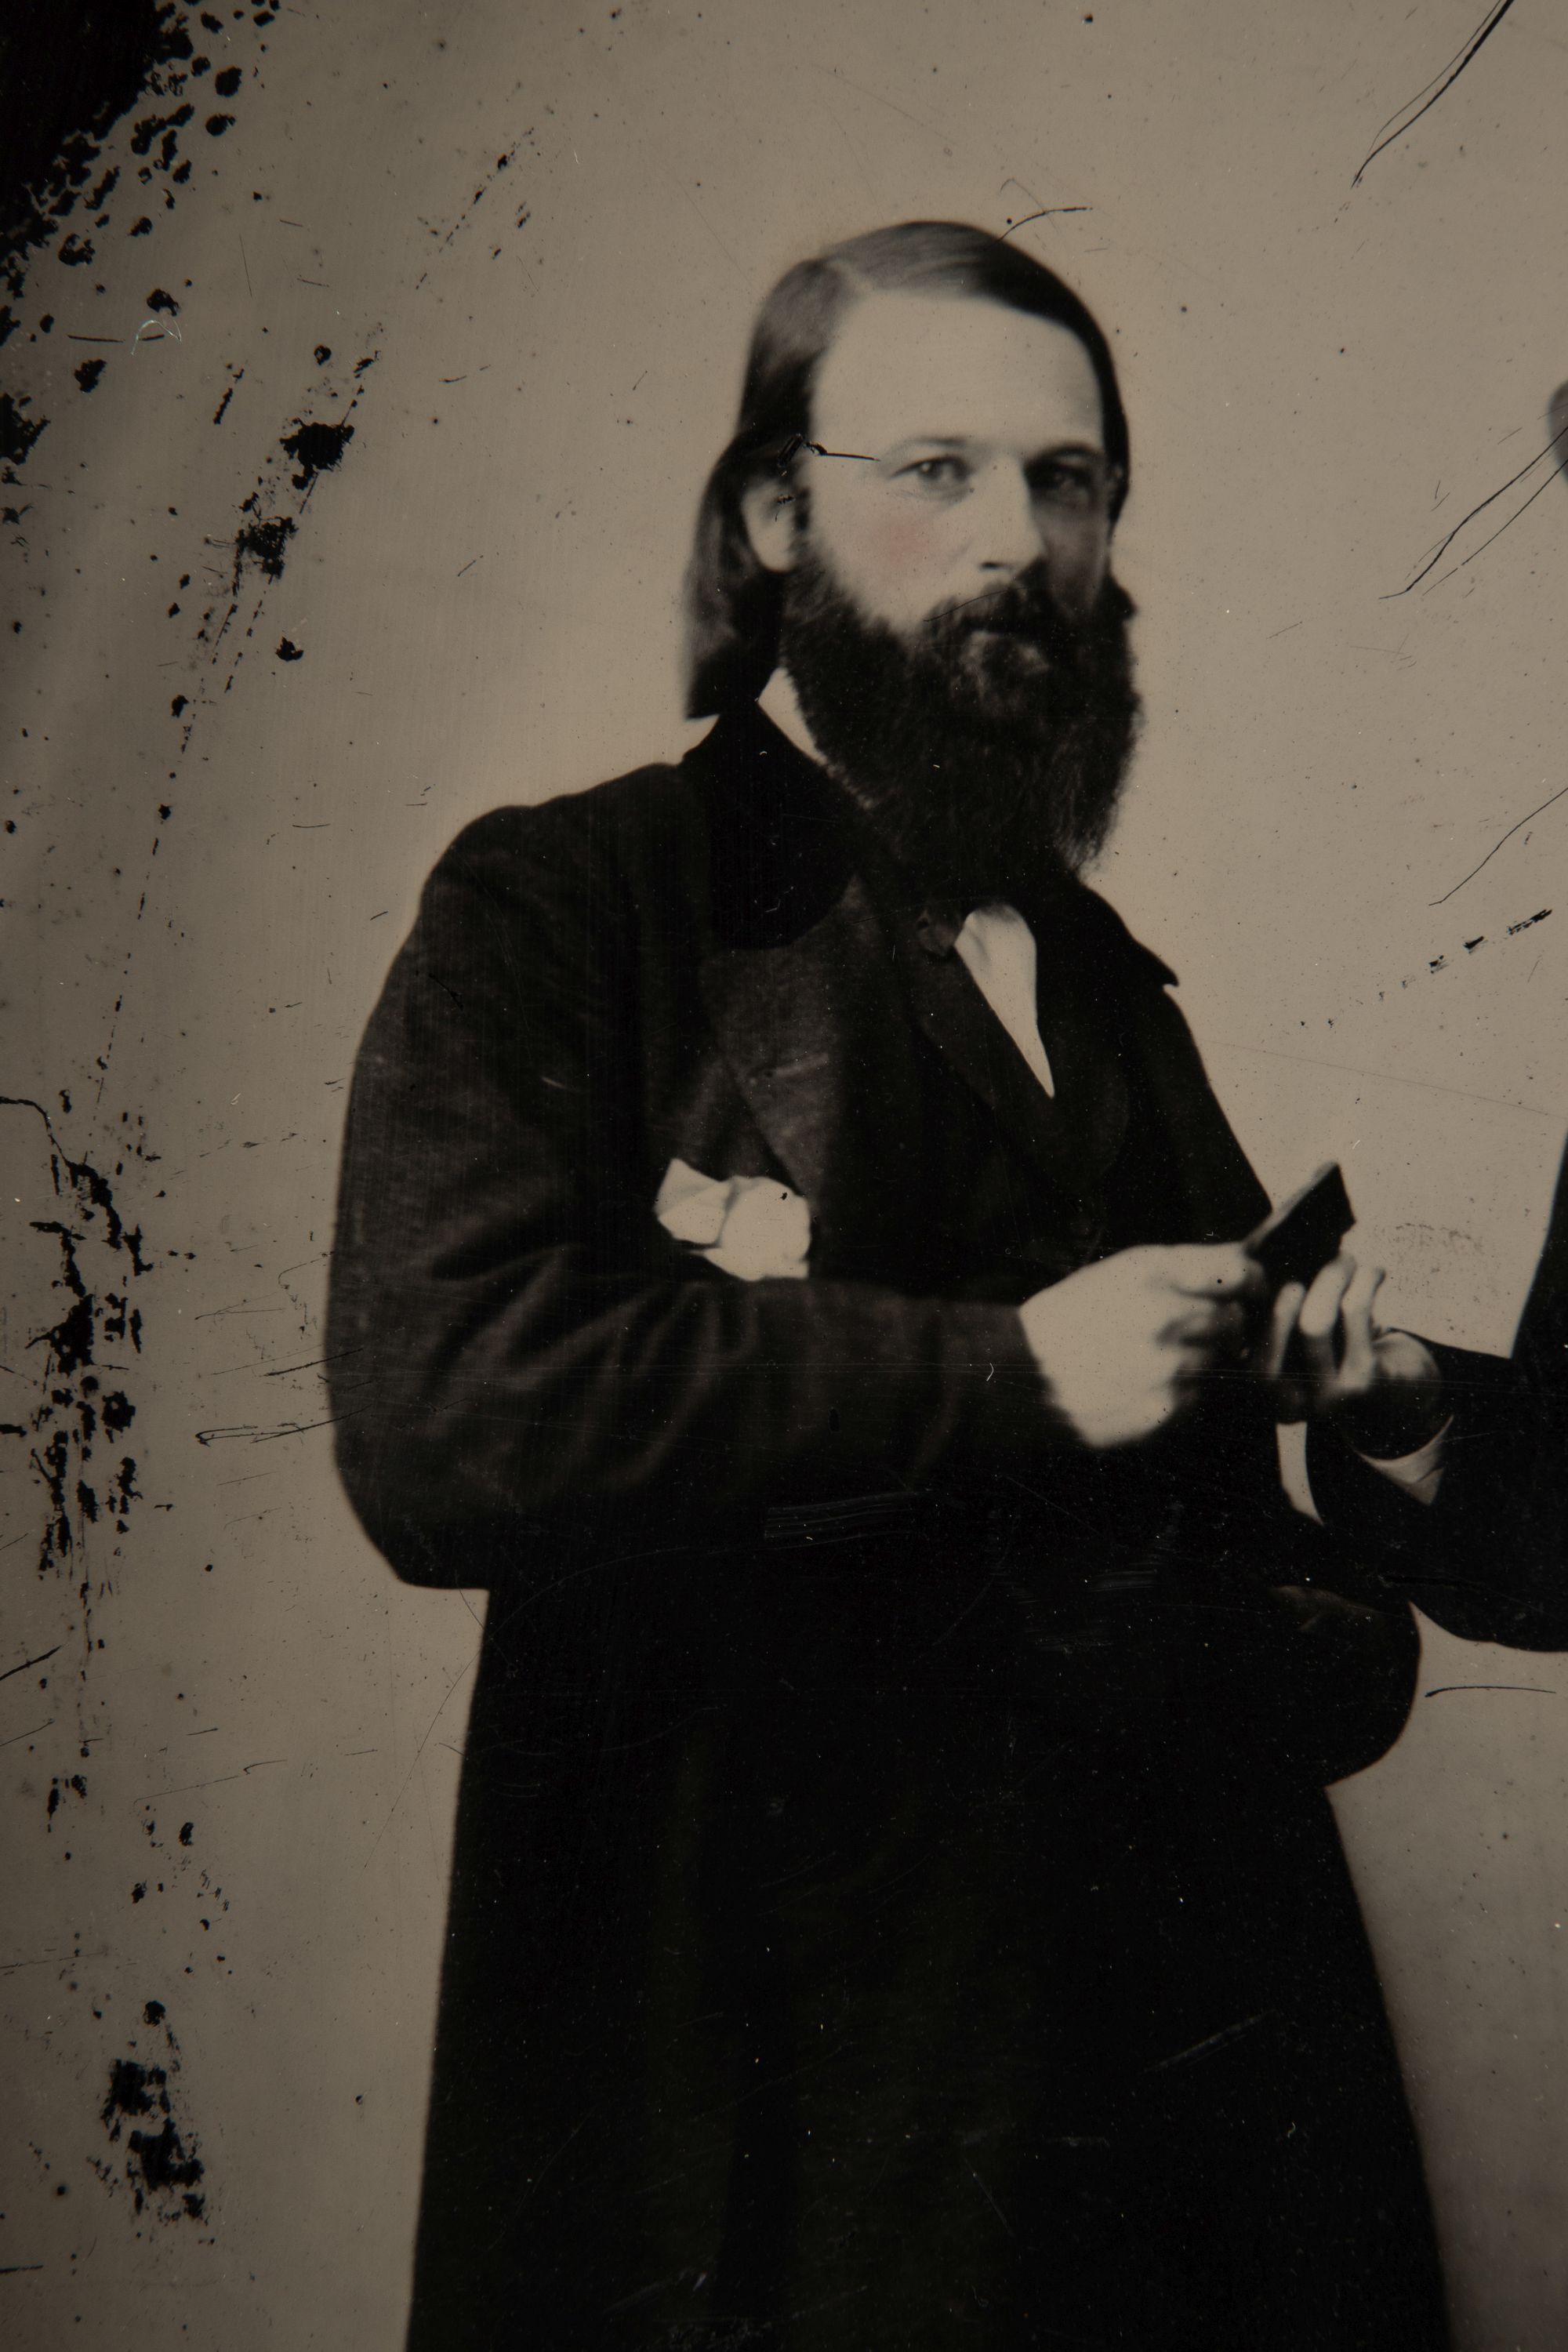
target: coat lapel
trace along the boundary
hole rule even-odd
[[[1058,1187],[1072,1195],[1096,1181],[1114,1159],[1125,1131],[1129,1109],[1126,1082],[1118,1063],[1114,1029],[1092,1011],[1085,984],[1105,975],[1062,970],[1060,954],[1047,961],[1047,940],[1036,931],[1049,1011],[1042,1006],[1041,1026],[1056,1080],[1055,1095],[1047,1095],[952,945],[950,929],[915,919],[893,927],[900,963],[917,1021],[931,1043],[988,1108],[1014,1143]]]
[[[700,973],[701,993],[721,1052],[768,1146],[812,1210],[816,1261],[841,1266],[871,1251],[880,1258],[916,1195],[911,1163],[920,1148],[920,1088],[907,1042],[908,1020],[888,940],[861,879],[852,877],[833,908],[798,938],[778,945],[722,950],[704,960]]]
[[[1058,1157],[1059,1120],[1051,1103],[957,954],[951,950],[932,951],[915,920],[896,925],[900,967],[917,1023],[931,1045],[988,1107],[1016,1144],[1034,1159],[1050,1166]]]

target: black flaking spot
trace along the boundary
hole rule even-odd
[[[23,463],[34,444],[47,425],[47,418],[29,418],[22,414],[23,409],[30,405],[30,396],[24,394],[18,401],[8,394],[0,394],[0,459],[12,466]]]
[[[281,578],[287,544],[298,528],[294,518],[276,517],[263,520],[259,520],[242,526],[236,537],[235,583],[237,590],[247,562],[253,562],[268,579]]]
[[[291,477],[294,488],[306,488],[320,472],[333,469],[340,464],[349,441],[353,437],[354,428],[346,423],[328,425],[297,421],[297,431],[281,438],[281,446],[300,469]]]

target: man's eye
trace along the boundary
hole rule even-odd
[[[943,489],[960,488],[967,486],[970,477],[969,467],[963,460],[952,455],[942,455],[916,461],[900,469],[899,478],[913,481],[922,487]]]
[[[1042,467],[1034,479],[1035,494],[1056,507],[1086,511],[1096,504],[1101,494],[1101,483],[1096,471],[1087,467],[1062,463]]]

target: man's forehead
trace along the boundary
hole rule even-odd
[[[983,298],[873,292],[853,306],[819,365],[814,388],[812,436],[830,448],[880,455],[905,440],[936,438],[975,440],[1027,452],[1060,444],[1103,447],[1102,406],[1098,381],[1085,346],[1068,328]]]

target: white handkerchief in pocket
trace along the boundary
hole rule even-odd
[[[805,1199],[772,1178],[740,1176],[711,1179],[678,1158],[670,1162],[655,1200],[655,1213],[666,1231],[723,1271],[744,1280],[805,1277],[811,1239],[810,1213]]]

